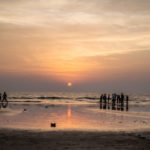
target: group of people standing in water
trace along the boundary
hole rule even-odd
[[[5,91],[2,95],[0,92],[0,102],[3,101],[7,101],[7,95]]]
[[[106,94],[101,94],[100,99],[100,108],[106,109],[108,105],[108,109],[110,109],[110,102],[112,105],[112,110],[116,110],[116,106],[117,106],[117,110],[124,110],[124,102],[126,102],[126,110],[128,110],[128,106],[129,96],[127,95],[122,94],[124,93],[119,94],[113,93],[111,97],[109,93],[108,95]]]

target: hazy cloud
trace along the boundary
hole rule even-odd
[[[111,78],[112,80],[117,76],[122,76],[119,74],[110,77],[108,74],[113,74],[115,68],[115,74],[118,68],[121,72],[125,71],[124,75],[129,76],[129,72],[135,74],[136,78],[140,73],[143,80],[145,75],[141,72],[146,72],[149,65],[149,61],[147,56],[150,56],[149,52],[150,42],[150,1],[148,0],[78,0],[0,0],[0,57],[1,55],[0,64],[1,73],[6,72],[20,72],[28,74],[33,73],[42,75],[50,76],[50,80],[54,76],[60,77],[61,76],[68,79],[79,78],[79,74],[84,79],[91,78],[98,80],[104,79],[103,77]],[[102,69],[105,73],[99,78]],[[96,70],[97,74],[97,77],[94,76]],[[85,78],[84,74],[86,74],[86,78]],[[128,60],[126,64],[126,59]]]

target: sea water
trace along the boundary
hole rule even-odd
[[[112,108],[112,103],[101,104],[99,98],[102,93],[84,93],[80,92],[76,93],[58,92],[13,92],[8,94],[8,103],[0,103],[0,128],[14,128],[21,129],[50,130],[69,130],[108,131],[122,131],[145,130],[150,130],[150,95],[138,94],[129,94],[129,101],[127,104],[125,100],[123,107],[119,104]],[[55,123],[57,127],[51,127],[51,123]]]

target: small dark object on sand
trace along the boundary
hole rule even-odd
[[[142,139],[146,139],[147,138],[141,135],[138,135],[138,138]]]
[[[27,109],[22,110],[25,111],[27,111]]]
[[[51,127],[56,127],[56,123],[51,123]]]

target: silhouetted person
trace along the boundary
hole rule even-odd
[[[117,95],[117,103],[121,102],[120,101],[120,95]]]
[[[103,97],[104,103],[106,103],[106,100],[107,98],[105,93]]]
[[[128,106],[129,96],[127,94],[126,99],[126,111],[128,111]]]
[[[115,106],[116,97],[116,94],[112,94],[112,102]]]
[[[121,93],[121,103],[125,102],[124,101],[124,95],[125,94]]]
[[[2,96],[0,92],[0,103],[2,99],[1,95]]]
[[[126,102],[130,101],[129,100],[129,96],[127,94],[126,96]]]
[[[110,98],[110,94],[108,94],[108,103],[109,105]]]
[[[120,103],[117,103],[117,110],[120,110]]]
[[[7,96],[6,92],[4,92],[3,97],[3,101],[7,101]]]
[[[112,93],[112,110],[116,110],[115,103],[116,105],[116,96],[118,96],[114,93],[113,95]]]
[[[102,106],[103,94],[101,94],[100,99],[100,109],[102,109]]]
[[[100,97],[100,102],[102,102],[103,98],[103,93]]]

